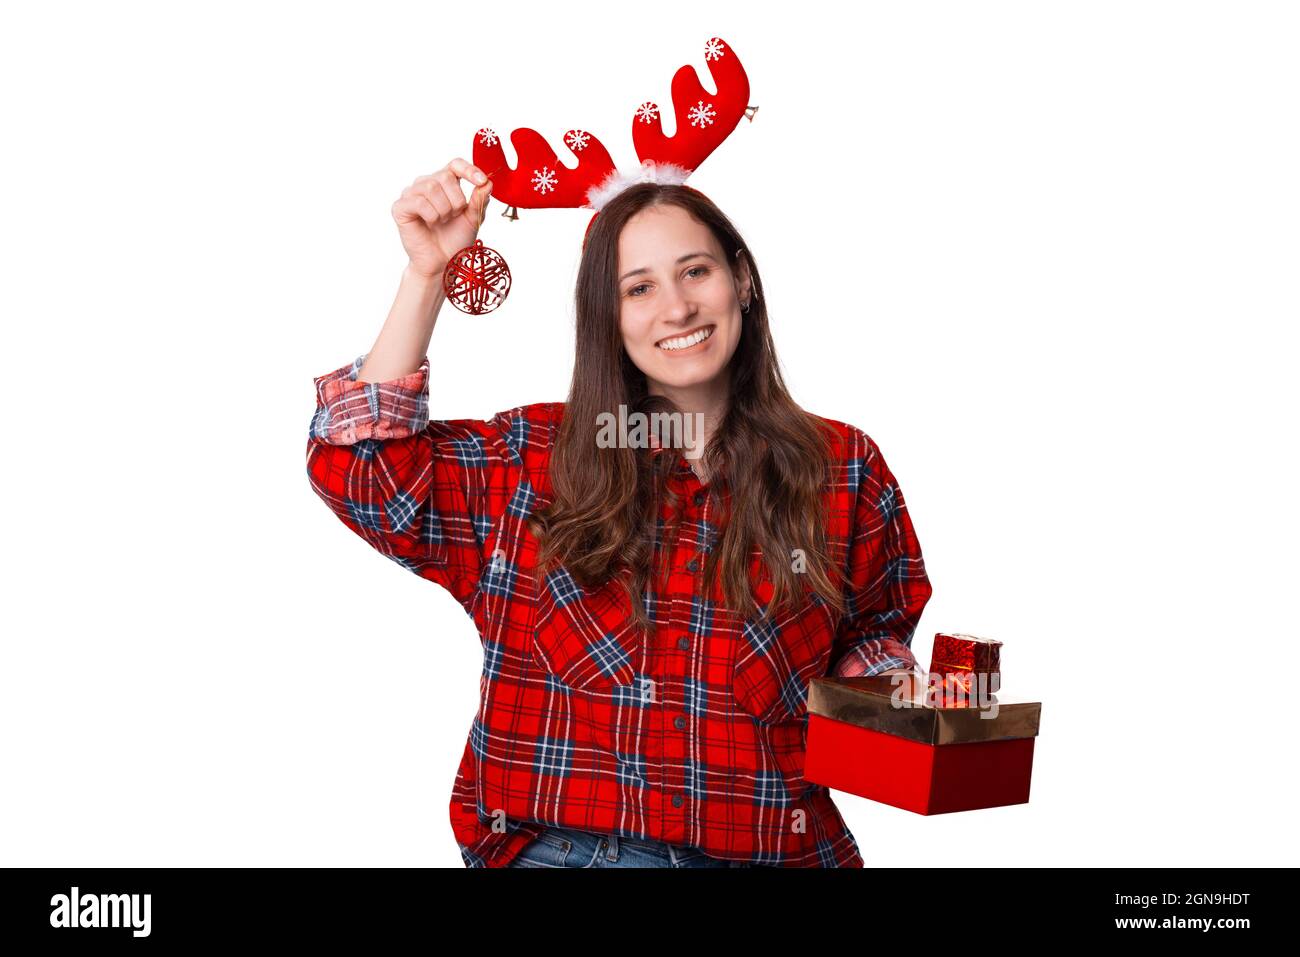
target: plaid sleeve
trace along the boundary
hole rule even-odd
[[[917,662],[909,646],[923,609],[933,591],[901,490],[874,442],[864,433],[856,433],[853,466],[858,478],[853,535],[849,548],[846,613],[837,630],[831,675],[839,677],[873,675],[891,668],[913,668]]]
[[[378,384],[356,381],[365,357],[315,379],[317,403],[307,442],[307,470],[312,489],[347,527],[384,555],[418,575],[445,587],[470,613],[479,585],[490,530],[503,513],[520,474],[518,451],[508,442],[517,423],[510,413],[499,413],[490,420],[469,419],[428,421],[428,357],[414,373]]]

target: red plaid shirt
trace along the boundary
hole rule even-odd
[[[716,540],[719,505],[680,453],[672,481],[684,500],[676,513],[663,505],[657,559],[667,572],[667,589],[646,594],[646,608],[656,627],[651,638],[631,620],[630,602],[618,580],[586,590],[561,568],[544,577],[537,570],[538,542],[526,529],[525,517],[551,498],[547,464],[565,403],[538,403],[500,412],[488,420],[428,421],[428,358],[416,372],[382,384],[355,381],[365,357],[315,380],[318,401],[306,449],[310,485],[347,527],[396,563],[452,592],[476,625],[484,651],[480,702],[452,791],[451,821],[464,861],[470,867],[501,867],[548,824],[694,846],[712,856],[769,865],[862,867],[858,848],[825,787],[803,781],[808,681],[827,674],[863,675],[916,664],[909,643],[932,590],[902,495],[875,443],[859,429],[835,420],[838,464],[825,490],[831,555],[849,573],[848,612],[842,618],[817,598],[768,622],[745,620],[722,605],[719,587],[703,585],[703,554]],[[756,548],[751,566],[760,605],[771,597],[771,579]]]

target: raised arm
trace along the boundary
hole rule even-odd
[[[391,208],[408,261],[389,314],[357,377],[361,382],[383,382],[413,373],[428,352],[433,328],[445,298],[441,282],[443,270],[456,252],[473,242],[484,219],[492,185],[481,169],[457,157],[436,173],[416,178],[402,193]],[[470,198],[466,200],[459,181],[463,178],[474,185]]]
[[[499,515],[518,476],[519,455],[508,443],[515,425],[507,412],[485,421],[472,419],[429,421],[428,349],[436,317],[444,301],[440,275],[450,256],[473,240],[483,220],[491,184],[475,166],[457,158],[437,173],[414,180],[391,208],[408,258],[393,306],[371,351],[349,364],[316,378],[316,405],[307,442],[307,470],[312,489],[348,527],[377,550],[421,576],[445,586],[469,610],[477,590],[484,560],[484,546],[494,515]],[[468,202],[461,191],[459,177],[478,183]]]

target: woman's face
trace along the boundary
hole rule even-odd
[[[735,351],[740,338],[742,317],[740,303],[750,301],[751,290],[747,266],[742,266],[740,275],[734,279],[722,249],[709,229],[677,205],[664,205],[645,208],[628,220],[620,234],[618,250],[618,288],[620,303],[620,328],[626,352],[650,382],[678,389],[712,383],[721,375]]]

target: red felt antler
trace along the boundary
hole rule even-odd
[[[690,171],[694,170],[729,136],[743,116],[753,117],[748,107],[749,83],[747,75],[738,58],[720,38],[712,38],[705,46],[706,63],[718,92],[711,95],[700,82],[698,72],[689,64],[677,69],[671,84],[676,130],[672,138],[664,134],[659,107],[650,101],[638,108],[632,123],[632,136],[636,153],[642,162],[671,163]]]
[[[587,191],[615,170],[615,165],[606,148],[591,133],[576,129],[566,131],[564,142],[578,157],[577,167],[571,169],[560,163],[555,152],[541,134],[530,128],[515,128],[510,138],[518,159],[516,169],[510,169],[503,150],[494,131],[486,127],[479,130],[474,143],[473,160],[493,181],[492,197],[513,207],[528,208],[567,208],[585,206]]]

